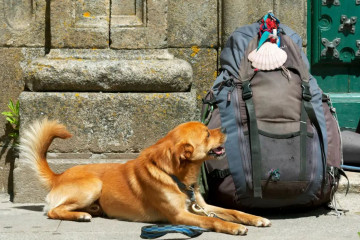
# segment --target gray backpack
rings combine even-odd
[[[259,31],[261,27],[259,22],[236,29],[230,37],[221,53],[221,71],[212,88],[203,100],[202,120],[210,128],[225,127],[227,132],[227,140],[225,144],[226,154],[222,159],[206,161],[202,170],[203,184],[208,202],[212,204],[236,209],[253,208],[270,208],[294,206],[312,206],[330,202],[337,188],[340,176],[343,172],[341,168],[342,154],[340,132],[329,97],[323,94],[316,81],[309,73],[309,64],[301,49],[302,45],[300,37],[286,25],[278,24],[278,30],[281,41],[280,48],[286,52],[287,58],[283,66],[274,70],[266,71],[255,69],[248,59],[248,55],[257,48],[260,40]]]

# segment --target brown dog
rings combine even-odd
[[[196,184],[202,162],[206,160],[223,154],[225,150],[221,147],[227,136],[219,129],[210,130],[203,124],[199,122],[190,122],[179,125],[155,144],[143,150],[139,157],[124,164],[111,163],[82,165],[73,167],[60,174],[56,174],[49,168],[46,158],[47,151],[54,138],[68,138],[72,136],[64,126],[55,121],[44,120],[32,123],[29,129],[24,131],[20,146],[22,158],[28,160],[37,172],[40,179],[49,191],[46,200],[49,206],[48,217],[55,219],[83,221],[90,221],[92,217],[87,210],[94,202],[98,202],[105,214],[109,217],[132,221],[153,222],[165,221],[174,224],[192,225],[219,232],[234,234],[246,234],[247,228],[239,223],[256,226],[270,226],[270,221],[264,218],[233,210],[224,209],[206,204],[201,195]],[[219,217],[211,217],[205,215],[211,212]]]

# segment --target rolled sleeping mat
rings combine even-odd
[[[346,131],[342,131],[343,152],[344,164],[344,165],[351,166],[360,167],[360,134],[355,132],[344,130]]]
[[[342,169],[350,171],[360,171],[360,167],[347,165],[341,165]]]

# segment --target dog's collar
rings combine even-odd
[[[196,202],[195,195],[194,191],[195,183],[189,186],[187,186],[182,182],[174,175],[170,175],[170,176],[178,186],[180,190],[186,194],[188,196],[192,203]]]
[[[196,213],[200,213],[204,214],[209,217],[215,217],[224,220],[224,219],[217,216],[215,212],[208,212],[202,207],[198,204],[196,200],[194,191],[195,183],[189,186],[187,186],[183,183],[174,175],[170,175],[171,177],[178,186],[181,191],[187,194],[191,202],[191,206],[192,210]]]

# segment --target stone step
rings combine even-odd
[[[193,71],[191,65],[184,60],[178,59],[169,53],[167,49],[151,50],[117,50],[103,49],[99,50],[83,49],[55,49],[43,57],[37,58],[29,62],[24,68],[24,75],[27,88],[33,91],[74,91],[89,92],[93,91],[114,92],[181,92],[188,91],[191,87]]]
[[[78,153],[86,153],[137,152],[151,145],[164,136],[172,129],[181,123],[193,120],[197,120],[198,112],[196,105],[196,98],[195,91],[189,92],[177,93],[76,93],[44,92],[23,92],[20,96],[20,112],[21,120],[20,135],[23,130],[28,124],[36,119],[47,117],[51,119],[56,119],[66,125],[69,131],[73,134],[72,138],[66,140],[56,139],[51,146],[51,150],[55,152]]]
[[[349,193],[360,193],[360,172],[355,172],[347,171],[345,172],[349,180],[349,185],[350,183],[349,189]],[[338,191],[338,192],[345,193],[347,188],[348,182],[345,177],[341,177],[339,184]]]
[[[332,101],[333,106],[336,110],[337,117],[341,128],[345,128],[356,129],[360,119],[359,120],[360,112],[360,93],[329,93],[330,97]]]

